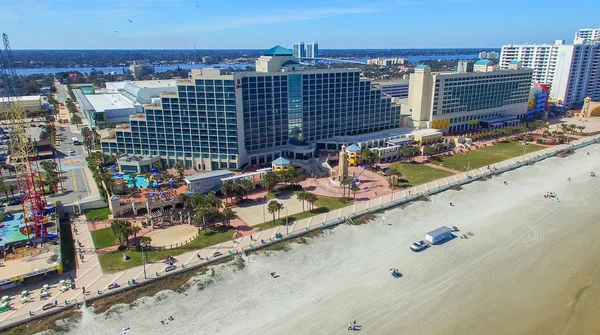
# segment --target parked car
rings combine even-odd
[[[74,156],[76,152],[74,150],[70,149],[68,153],[70,154],[68,155]]]
[[[9,207],[10,206],[18,205],[21,204],[21,199],[14,199],[8,202]]]
[[[417,242],[416,242],[411,245],[410,248],[412,251],[417,252],[426,249],[429,245],[428,243],[422,240]]]

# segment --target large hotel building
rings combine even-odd
[[[460,133],[472,131],[501,129],[507,126],[519,125],[521,119],[526,116],[530,90],[532,70],[520,68],[520,64],[514,64],[510,70],[498,71],[491,65],[490,61],[481,60],[474,64],[475,72],[432,72],[429,66],[423,65],[417,66],[410,78],[409,95],[406,107],[411,115],[413,125],[422,128],[433,128],[438,129],[445,133]]]
[[[183,161],[187,167],[201,170],[234,169],[249,165],[266,164],[281,156],[302,159],[313,158],[315,149],[324,148],[328,138],[376,132],[400,127],[400,106],[392,104],[391,98],[382,94],[381,89],[371,84],[370,80],[360,79],[360,69],[305,69],[298,63],[291,50],[277,46],[263,53],[256,63],[256,72],[229,73],[221,69],[193,69],[191,79],[178,81],[176,92],[162,93],[155,103],[144,105],[143,113],[130,116],[128,126],[117,128],[112,136],[102,139],[102,152],[160,156],[171,165],[178,161]]]

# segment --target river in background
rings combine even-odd
[[[105,73],[115,72],[119,74],[129,70],[128,66],[123,67],[117,66],[111,67],[81,67],[59,68],[20,68],[16,69],[17,76],[25,76],[35,74],[54,74],[62,72],[66,72],[77,71],[83,73],[89,73],[93,71],[101,71]],[[188,70],[202,68],[215,68],[213,67],[240,69],[244,69],[248,66],[254,67],[254,63],[250,63],[246,64],[176,64],[164,66],[155,66],[155,72],[165,72],[171,70],[175,70],[178,68]],[[408,58],[410,63],[416,63],[428,60],[454,60],[477,59],[479,55],[473,54],[466,54],[464,55],[442,55],[420,56],[405,56],[400,58]],[[368,58],[348,58],[345,60],[350,60],[360,62],[366,64]]]

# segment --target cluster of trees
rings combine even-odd
[[[147,236],[143,236],[138,240],[137,235],[142,229],[138,226],[132,225],[130,221],[114,219],[111,223],[110,228],[113,235],[119,242],[120,244],[124,244],[129,248],[129,239],[132,235],[134,238],[135,244],[139,246],[141,244],[148,247],[151,243],[151,238]]]
[[[14,198],[14,191],[18,189],[17,188],[16,185],[12,184],[9,184],[5,183],[5,179],[1,176],[0,177],[0,192],[5,194],[6,199],[8,199],[9,198],[8,193],[9,191],[11,194],[12,198]]]
[[[579,134],[583,134],[583,131],[586,127],[582,125],[566,124],[561,124],[560,126],[563,132],[566,133],[576,134],[576,130],[580,131],[579,132]]]
[[[53,117],[47,115],[46,119],[46,123],[40,135],[40,140],[42,140],[51,139],[53,143],[57,135],[57,130],[53,123],[52,124]]]
[[[42,161],[40,164],[44,172],[42,178],[43,182],[43,186],[48,190],[55,194],[58,193],[59,189],[60,178],[59,174],[57,170],[57,164],[52,161]]]
[[[305,211],[305,203],[307,203],[310,210],[314,210],[314,205],[318,199],[317,196],[309,192],[303,191],[296,193],[297,199],[301,201],[303,207],[303,211]],[[276,220],[276,213],[279,219],[281,211],[285,209],[284,205],[275,200],[271,200],[267,205],[267,211],[273,215],[273,220]]]
[[[236,199],[240,200],[247,196],[254,188],[252,181],[245,179],[238,183],[231,181],[225,181],[222,185],[220,191],[225,197],[227,203],[231,197],[236,197]]]
[[[185,206],[194,210],[194,214],[191,218],[193,225],[200,226],[205,230],[209,224],[213,224],[221,219],[224,225],[228,226],[231,219],[235,216],[231,208],[226,207],[221,211],[219,211],[222,206],[222,201],[218,198],[214,192],[211,192],[206,195],[198,193],[194,193],[190,195],[181,193],[180,198]]]
[[[105,169],[106,166],[111,165],[116,163],[116,156],[107,155],[101,152],[91,152],[86,158],[87,164],[98,187],[101,197],[106,201],[109,194],[112,195],[115,187],[115,182],[112,177],[112,173]],[[103,181],[106,186],[106,190],[103,186]]]
[[[367,148],[363,148],[361,152],[361,159],[363,163],[367,165],[371,168],[376,164],[380,162],[380,156],[378,151],[374,151]]]
[[[81,124],[82,122],[81,118],[78,114],[78,110],[74,103],[74,101],[76,101],[75,97],[71,89],[69,87],[69,93],[71,97],[66,99],[66,106],[70,114],[71,122],[73,124]]]
[[[268,192],[271,192],[280,181],[286,184],[286,186],[291,185],[296,185],[303,180],[304,176],[300,170],[292,166],[289,169],[276,172],[270,171],[266,173],[263,177],[263,185]]]
[[[301,201],[303,207],[303,211],[305,211],[305,202],[309,204],[310,210],[314,210],[314,205],[318,199],[316,195],[309,192],[303,191],[299,192],[297,192],[296,195],[297,199]]]
[[[445,143],[435,143],[435,144],[424,146],[423,151],[424,154],[430,156],[428,155],[433,155],[440,152],[444,151],[448,149],[448,145]]]
[[[158,62],[164,65],[178,63],[201,63],[203,56],[211,56],[211,62],[217,63],[227,59],[248,58],[258,58],[263,50],[245,50],[241,49],[239,50],[13,50],[13,54],[16,64],[23,64],[22,68],[44,68],[51,67],[55,68],[66,67],[115,67],[117,66],[128,67],[132,60],[144,60],[150,63]]]
[[[53,85],[54,81],[54,77],[52,75],[38,74],[32,74],[34,75],[20,76],[19,80],[21,95],[35,95],[40,94],[41,87],[50,86],[51,88],[51,93],[56,92],[56,88]]]
[[[90,129],[89,127],[85,127],[81,129],[81,133],[83,137],[83,141],[82,142],[85,147],[89,154],[91,150],[98,149],[100,145],[100,136],[96,130],[95,129],[95,128]]]

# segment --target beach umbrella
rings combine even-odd
[[[150,193],[149,196],[151,197],[155,197],[156,195],[156,193]]]
[[[160,197],[164,197],[162,198],[166,197],[166,194],[164,193],[162,193],[161,192]]]
[[[152,172],[156,172],[157,170],[157,169],[153,167],[151,170]]]
[[[188,191],[184,194],[188,195],[192,195],[194,193],[190,191]]]
[[[154,188],[157,188],[158,187],[158,183],[154,182],[153,185]]]
[[[116,166],[115,165],[111,165],[110,167],[109,165],[109,169],[115,170],[116,168]]]
[[[169,184],[172,188],[173,187],[175,183],[172,181],[170,181]]]
[[[159,175],[159,173],[155,171],[154,173],[153,171],[153,175]]]

